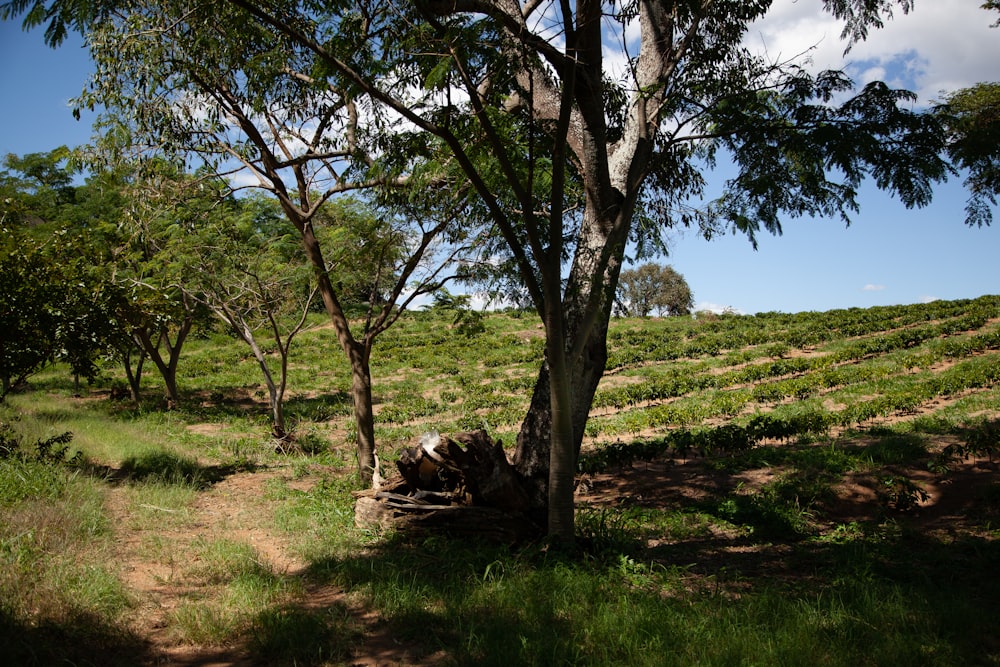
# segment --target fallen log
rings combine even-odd
[[[379,488],[356,493],[355,522],[358,527],[401,530],[409,532],[436,532],[459,536],[477,536],[494,541],[515,542],[537,537],[541,531],[525,514],[529,507],[528,497],[500,442],[495,442],[482,430],[442,437],[435,432],[422,435],[417,444],[402,451],[396,465],[399,475],[382,482]]]

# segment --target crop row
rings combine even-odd
[[[800,434],[794,430],[801,423],[810,424],[801,433],[814,433],[818,424],[823,430],[834,427],[852,427],[879,418],[909,413],[937,397],[950,397],[965,391],[992,387],[1000,382],[1000,365],[994,355],[968,359],[943,372],[896,377],[890,380],[877,380],[858,388],[855,393],[863,395],[864,399],[841,397],[847,404],[844,408],[829,410],[818,404],[797,404],[795,417],[781,417],[769,413],[773,419],[790,420],[790,426],[779,435],[767,436],[784,438]],[[621,432],[638,433],[648,429],[677,428],[683,430],[711,419],[732,419],[750,407],[755,398],[754,391],[745,389],[719,391],[710,395],[623,413],[610,418],[590,420],[586,432],[590,437]]]
[[[890,331],[873,343],[859,342],[859,349],[867,349],[867,354],[881,353],[880,347],[896,349],[913,345],[934,336],[978,329],[991,319],[1000,316],[1000,297],[987,296],[977,299],[909,306],[899,306],[818,313],[780,314],[763,314],[752,316],[721,316],[715,319],[695,322],[687,327],[673,326],[634,328],[613,331],[609,336],[610,347],[609,368],[621,368],[643,363],[720,355],[725,351],[739,350],[751,346],[773,346],[760,354],[773,354],[774,348],[785,349],[813,346],[848,337],[870,336]],[[933,321],[939,324],[912,329],[916,323]]]
[[[935,381],[926,381],[908,391],[901,391],[858,402],[841,410],[829,411],[817,408],[789,415],[757,414],[742,424],[730,423],[715,427],[673,428],[658,438],[606,444],[581,456],[578,464],[579,472],[596,472],[612,466],[628,465],[637,460],[651,460],[662,457],[686,458],[694,454],[702,455],[741,452],[752,448],[767,440],[783,440],[806,435],[822,435],[837,427],[850,427],[878,418],[913,410],[930,398],[940,395],[949,395],[966,389],[996,385],[1000,380],[1000,366],[995,363],[977,363],[969,365]],[[988,455],[992,458],[998,451],[997,426],[970,431],[965,445],[954,447],[953,456]]]
[[[677,369],[662,377],[642,383],[600,390],[595,397],[594,407],[601,408],[611,407],[620,409],[646,402],[660,401],[712,388],[721,389],[742,384],[760,383],[768,379],[795,375],[803,376],[759,385],[755,388],[757,401],[776,401],[788,397],[801,398],[810,394],[813,389],[828,388],[887,376],[896,371],[888,367],[832,366],[914,347],[923,342],[967,330],[967,321],[945,323],[901,331],[874,339],[855,341],[832,353],[810,358],[784,359],[749,365],[743,368],[719,374],[692,374],[689,368]],[[926,367],[945,358],[962,357],[985,351],[1000,349],[1000,329],[949,341],[938,341],[919,357],[913,356],[907,360],[909,367],[921,366]]]

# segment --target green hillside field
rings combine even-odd
[[[55,365],[0,408],[0,664],[596,665],[1000,665],[1000,295],[976,299],[838,311],[612,320],[609,364],[592,406],[577,478],[577,553],[554,553],[543,544],[480,544],[439,535],[412,537],[355,528],[352,491],[356,489],[349,369],[332,330],[318,314],[292,345],[287,411],[296,435],[295,447],[277,448],[269,435],[266,390],[250,351],[222,330],[203,332],[188,343],[177,371],[183,402],[170,412],[160,406],[160,381],[150,364],[144,373],[142,406],[121,399],[125,382],[114,366],[78,397],[66,369]],[[378,452],[388,473],[401,449],[432,429],[444,434],[483,428],[511,450],[542,359],[544,333],[536,316],[518,312],[488,313],[478,330],[434,309],[407,314],[377,341],[372,358]]]

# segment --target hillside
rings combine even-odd
[[[796,418],[809,430],[856,426],[932,413],[963,398],[974,403],[977,395],[988,395],[996,381],[1000,346],[1000,296],[972,300],[799,314],[717,315],[689,318],[613,319],[609,335],[610,360],[596,397],[586,437],[590,446],[639,436],[651,438],[674,429],[747,423],[760,413],[788,422],[783,433],[794,436]],[[509,441],[523,415],[542,354],[543,330],[531,315],[490,314],[481,333],[466,335],[444,316],[423,312],[409,315],[377,341],[372,361],[378,435],[383,448],[392,448],[431,428],[446,432],[483,427]],[[300,336],[292,350],[289,409],[311,427],[329,428],[337,440],[347,430],[349,374],[332,332],[320,321]],[[252,357],[222,333],[192,345],[181,364],[181,386],[204,397],[205,408],[243,405],[265,397]],[[155,386],[156,378],[147,375],[147,387]]]
[[[609,336],[610,360],[587,427],[577,493],[581,555],[566,561],[538,545],[475,544],[436,536],[414,539],[359,530],[353,524],[354,468],[347,370],[331,329],[318,316],[293,344],[289,407],[300,450],[277,452],[268,436],[266,397],[253,357],[225,332],[209,333],[189,342],[177,377],[186,400],[169,413],[157,407],[158,379],[147,371],[142,408],[117,399],[115,370],[80,398],[63,368],[48,370],[0,410],[0,662],[11,664],[427,665],[448,664],[743,664],[749,655],[762,664],[996,664],[999,660],[996,568],[1000,562],[1000,296],[970,300],[816,313],[613,320]],[[454,326],[454,313],[412,312],[378,341],[372,362],[379,447],[384,463],[428,429],[446,433],[481,428],[512,445],[542,357],[543,333],[535,317],[516,313],[489,313],[481,333]]]

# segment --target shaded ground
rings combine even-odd
[[[171,615],[188,602],[217,595],[217,583],[191,574],[198,571],[199,546],[219,540],[250,545],[263,561],[263,565],[281,577],[306,581],[307,562],[297,555],[288,534],[275,529],[264,498],[269,481],[281,479],[292,487],[306,492],[318,478],[290,480],[288,470],[235,472],[198,494],[196,501],[173,526],[170,519],[178,510],[130,504],[127,485],[111,487],[107,508],[118,528],[118,553],[123,578],[139,602],[132,621],[134,634],[147,640],[148,664],[210,667],[263,665],[269,662],[257,658],[242,646],[200,646],[184,643],[171,632]],[[305,591],[294,603],[302,610],[315,614],[343,608],[365,638],[357,653],[346,664],[362,666],[415,665],[424,664],[410,658],[411,651],[391,639],[377,614],[354,603],[346,593],[332,586],[305,584]],[[133,517],[136,510],[164,514],[163,523],[136,522]]]
[[[119,536],[119,556],[123,575],[139,602],[133,622],[134,633],[148,643],[149,664],[238,666],[268,664],[242,646],[195,646],[182,643],[171,631],[171,616],[188,601],[217,595],[212,583],[189,575],[197,571],[199,546],[217,539],[249,544],[276,575],[303,582],[304,588],[291,604],[310,613],[335,612],[345,614],[360,637],[353,655],[343,664],[371,666],[441,664],[447,656],[423,654],[420,644],[398,640],[389,624],[351,595],[332,586],[309,583],[307,562],[297,555],[289,535],[275,528],[265,497],[268,485],[276,481],[307,492],[319,477],[293,478],[289,470],[278,469],[232,472],[199,493],[194,503],[177,518],[178,510],[132,503],[125,485],[112,487],[107,504]],[[905,511],[889,507],[875,474],[848,473],[809,509],[820,529],[890,521],[915,534],[955,539],[981,531],[983,499],[1000,484],[997,464],[986,459],[954,460],[947,475],[929,472],[923,461],[896,468],[896,473],[913,481],[920,493]],[[770,466],[727,473],[698,457],[685,460],[644,462],[581,478],[576,499],[587,510],[630,507],[660,509],[698,508],[728,496],[748,496],[780,477],[784,471]],[[766,576],[788,581],[810,576],[809,549],[784,540],[763,541],[713,526],[711,533],[685,539],[649,536],[644,547],[651,559],[671,563],[690,563],[691,588],[706,586],[709,577],[718,585],[715,574],[730,568],[745,577]],[[147,518],[137,522],[137,511]]]

